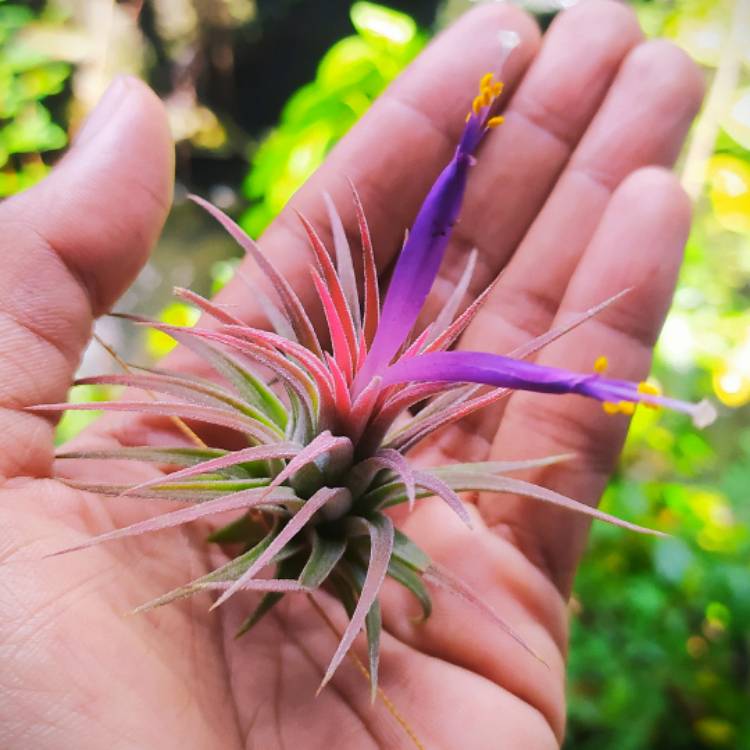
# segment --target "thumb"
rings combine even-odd
[[[46,417],[23,411],[24,407],[37,403],[63,400],[91,331],[93,318],[109,309],[144,264],[162,226],[171,201],[173,162],[173,149],[163,107],[157,97],[140,81],[121,77],[113,83],[76,138],[72,147],[48,178],[35,187],[0,204],[0,391],[0,477],[47,474],[51,466],[54,428]]]

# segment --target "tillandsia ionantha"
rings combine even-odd
[[[219,568],[138,608],[140,612],[204,590],[217,590],[216,608],[240,591],[260,591],[260,598],[239,632],[246,632],[286,594],[324,589],[340,601],[350,618],[320,686],[326,685],[363,628],[367,634],[371,688],[376,691],[381,620],[378,596],[387,575],[414,594],[426,618],[431,614],[430,585],[441,586],[475,604],[524,646],[513,630],[466,586],[438,566],[394,525],[387,509],[405,502],[410,510],[422,497],[440,497],[467,525],[472,520],[458,493],[472,491],[520,495],[643,532],[656,534],[550,490],[506,475],[516,470],[553,463],[571,457],[553,456],[519,462],[477,462],[424,468],[410,464],[408,451],[433,433],[519,390],[579,395],[600,401],[607,412],[631,414],[638,403],[686,412],[700,427],[713,419],[713,407],[663,397],[653,385],[605,377],[606,360],[599,358],[590,374],[537,365],[527,357],[615,302],[620,294],[577,316],[563,328],[552,330],[506,356],[451,349],[488,296],[489,288],[459,314],[477,256],[470,252],[463,275],[438,316],[419,331],[417,322],[440,266],[461,207],[468,177],[482,141],[503,121],[498,112],[503,86],[492,72],[482,77],[455,153],[430,190],[403,245],[381,306],[374,252],[363,207],[353,187],[364,278],[358,279],[347,234],[332,201],[325,195],[334,245],[332,256],[313,225],[300,216],[316,261],[309,271],[328,324],[325,333],[316,330],[295,291],[255,243],[233,221],[207,202],[195,198],[252,257],[275,291],[275,301],[256,290],[273,331],[249,327],[225,309],[187,290],[177,290],[177,295],[200,308],[211,321],[211,326],[177,327],[135,316],[128,318],[164,332],[205,361],[219,376],[214,381],[158,369],[130,368],[123,374],[83,378],[77,384],[116,384],[144,391],[154,399],[36,406],[36,410],[99,409],[156,415],[183,420],[229,429],[242,439],[239,448],[207,444],[195,435],[195,445],[125,447],[111,450],[61,452],[60,459],[132,459],[171,469],[156,479],[131,485],[77,484],[81,488],[109,495],[169,499],[186,506],[97,537],[63,552],[184,524],[231,511],[235,520],[211,533],[209,541],[239,552]]]

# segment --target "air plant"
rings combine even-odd
[[[213,447],[198,439],[196,445],[124,447],[114,450],[62,452],[60,459],[133,459],[173,469],[153,480],[130,485],[88,484],[76,486],[103,494],[174,500],[186,506],[91,539],[75,549],[177,526],[229,511],[237,513],[235,521],[213,532],[209,540],[241,551],[219,568],[138,608],[143,611],[204,590],[217,590],[216,608],[241,590],[263,593],[239,632],[247,632],[286,594],[325,589],[342,603],[350,618],[320,686],[329,681],[363,627],[366,631],[373,695],[377,681],[381,615],[377,596],[387,575],[411,591],[428,618],[432,606],[427,585],[441,585],[475,604],[520,642],[509,626],[464,585],[439,567],[393,524],[387,509],[405,502],[410,510],[423,497],[438,496],[469,526],[472,521],[458,493],[472,491],[521,495],[645,533],[654,533],[542,487],[506,475],[513,471],[566,459],[558,455],[524,462],[480,462],[421,468],[411,465],[407,452],[433,433],[517,390],[578,395],[601,401],[607,411],[631,413],[638,403],[687,412],[699,426],[713,419],[712,407],[664,398],[653,386],[604,377],[601,358],[592,373],[581,374],[535,364],[525,358],[613,303],[619,295],[576,317],[566,327],[549,332],[507,356],[450,349],[487,299],[489,289],[457,316],[477,255],[470,253],[465,272],[439,316],[422,330],[414,330],[443,258],[480,143],[503,120],[497,113],[502,84],[491,73],[482,78],[455,154],[431,188],[404,243],[381,307],[373,248],[363,207],[353,188],[364,275],[358,284],[348,238],[332,201],[325,195],[334,243],[335,263],[313,225],[300,216],[316,261],[310,273],[328,325],[324,337],[316,330],[294,290],[259,248],[231,219],[203,200],[195,198],[247,252],[275,289],[276,302],[257,291],[274,331],[250,327],[219,306],[185,289],[176,294],[199,307],[212,321],[211,327],[177,327],[133,316],[127,317],[166,333],[204,360],[219,376],[217,381],[161,370],[130,367],[125,374],[85,378],[77,383],[123,385],[167,398],[38,406],[38,410],[99,409],[166,416],[225,428],[242,437],[242,448]]]

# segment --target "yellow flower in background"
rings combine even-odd
[[[750,233],[750,164],[734,156],[723,154],[712,157],[709,163],[708,174],[711,201],[714,213],[718,221],[726,228],[734,232]]]
[[[195,308],[182,302],[173,302],[166,306],[157,317],[160,322],[177,326],[194,326],[200,316],[199,311]],[[171,351],[176,345],[175,340],[163,332],[153,329],[148,329],[146,336],[146,349],[149,355],[155,359],[159,359]]]

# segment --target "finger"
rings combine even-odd
[[[567,285],[600,220],[613,190],[635,169],[651,164],[668,165],[673,162],[690,124],[700,105],[703,88],[702,77],[696,66],[678,49],[664,41],[641,44],[628,56],[605,102],[575,152],[542,210],[505,270],[494,291],[461,342],[461,347],[507,353],[548,329]],[[462,423],[461,434],[469,434],[475,450],[491,441],[503,410],[501,405],[476,415]],[[443,442],[443,448],[449,452],[470,446],[458,436]]]
[[[648,372],[653,348],[671,299],[690,223],[690,205],[675,177],[664,169],[648,168],[633,173],[615,192],[565,292],[554,324],[564,324],[567,317],[629,287],[634,289],[614,306],[543,351],[538,361],[584,372],[592,369],[594,358],[600,354],[610,357],[612,376],[640,381]],[[521,393],[512,396],[492,445],[491,456],[507,460],[573,452],[576,459],[532,474],[531,480],[593,506],[597,503],[619,454],[628,424],[626,417],[607,417],[600,405],[574,397],[541,396]],[[525,499],[482,495],[478,506],[488,525],[512,536],[525,552],[545,570],[564,593],[568,592],[586,537],[588,523],[568,513],[537,506]]]
[[[48,473],[52,451],[52,426],[46,419],[23,411],[23,407],[36,403],[63,400],[90,332],[93,317],[108,309],[141,268],[159,232],[170,203],[172,179],[172,152],[171,139],[161,103],[145,86],[134,79],[120,78],[114,83],[77,138],[70,151],[47,179],[32,189],[0,205],[0,222],[2,226],[3,275],[0,279],[0,476]]]
[[[416,620],[417,603],[411,593],[398,584],[387,582],[380,594],[384,627],[403,642],[422,652],[480,675],[536,709],[545,719],[559,741],[563,732],[565,717],[564,684],[564,658],[567,640],[567,619],[563,601],[548,578],[531,564],[517,548],[487,530],[480,519],[475,519],[475,529],[468,529],[442,502],[424,501],[404,520],[404,530],[434,562],[446,569],[481,598],[482,603],[496,613],[544,663],[536,660],[495,621],[466,600],[440,588],[428,587],[434,608],[428,620]]]
[[[262,246],[307,303],[314,301],[310,288],[308,243],[295,212],[304,213],[326,239],[328,224],[322,193],[330,193],[342,215],[345,227],[353,241],[356,236],[356,222],[348,179],[358,187],[367,214],[380,267],[384,268],[393,258],[426,192],[453,152],[481,75],[497,67],[501,52],[499,33],[502,29],[518,32],[520,45],[509,58],[504,74],[511,92],[539,46],[539,32],[531,18],[514,7],[494,4],[476,8],[435,40],[373,106],[345,138],[336,147],[321,168],[292,199],[287,207],[262,236]],[[230,284],[218,299],[245,320],[254,321],[263,318],[240,281]],[[249,276],[256,274],[252,262],[242,268]]]
[[[702,76],[692,61],[674,45],[660,40],[641,44],[627,58],[605,102],[506,271],[486,309],[496,325],[501,325],[498,347],[512,348],[545,331],[573,271],[596,228],[613,191],[628,174],[643,166],[673,164],[689,127],[700,105],[703,89]],[[471,346],[471,335],[465,345]],[[477,321],[478,330],[484,323]]]
[[[479,260],[468,296],[475,297],[487,286],[509,259],[553,190],[574,149],[602,105],[624,59],[643,39],[635,14],[623,4],[599,0],[580,4],[558,15],[545,36],[543,45],[504,113],[505,121],[483,145],[478,164],[472,173],[463,210],[433,294],[425,311],[424,321],[432,320],[453,288],[463,269],[468,252],[473,246],[480,250]]]

